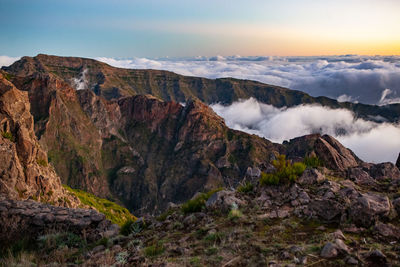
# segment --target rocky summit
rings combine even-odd
[[[0,71],[0,223],[0,264],[7,266],[19,265],[34,266],[74,265],[95,266],[339,266],[345,265],[366,266],[387,266],[400,264],[399,251],[400,174],[399,162],[374,164],[365,162],[330,135],[313,134],[299,137],[277,144],[263,138],[227,128],[223,120],[207,104],[214,102],[231,103],[239,98],[254,97],[263,102],[279,107],[310,103],[350,109],[359,117],[382,116],[388,121],[398,121],[398,104],[381,107],[337,102],[327,98],[315,98],[300,92],[250,81],[231,79],[207,79],[183,76],[163,71],[118,69],[90,59],[38,55],[34,57],[25,57]]]

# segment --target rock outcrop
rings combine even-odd
[[[328,135],[313,134],[295,138],[285,143],[287,147],[289,157],[302,157],[310,155],[314,155],[318,157],[322,162],[325,166],[331,169],[343,172],[349,168],[358,166],[362,161],[350,150],[346,148],[335,139]]]
[[[104,215],[94,210],[84,209],[74,209],[54,206],[30,200],[25,201],[21,201],[6,199],[0,199],[0,246],[5,247],[14,241],[21,240],[28,237],[34,240],[39,236],[51,232],[70,232],[86,238],[87,242],[92,242],[104,237],[111,237],[119,233],[119,227],[106,220]]]
[[[5,196],[11,199],[26,199],[30,198],[40,201],[45,201],[55,205],[68,206],[76,206],[80,203],[79,200],[67,193],[61,185],[60,179],[55,172],[53,168],[48,162],[46,152],[41,149],[34,132],[34,125],[33,118],[30,112],[30,106],[27,93],[16,89],[13,84],[6,80],[4,76],[0,73],[0,152],[0,195]]]

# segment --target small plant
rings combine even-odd
[[[161,222],[165,221],[167,217],[173,214],[175,212],[171,209],[168,209],[168,210],[158,216],[156,219]]]
[[[123,265],[127,264],[127,260],[129,255],[127,251],[121,251],[123,252],[119,252],[116,256],[115,259],[117,264],[119,264]]]
[[[315,168],[319,167],[323,165],[320,159],[316,156],[311,156],[309,157],[305,157],[303,162],[304,162],[305,165],[310,168]]]
[[[196,266],[201,266],[201,264],[200,257],[197,256],[190,259],[190,264]]]
[[[238,186],[237,188],[237,192],[242,193],[246,193],[244,194],[251,192],[252,192],[254,187],[252,183],[247,181],[247,182],[243,184]]]
[[[214,242],[218,242],[222,240],[222,234],[217,232],[218,233],[213,233],[209,234],[206,236],[204,238],[205,241]]]
[[[36,161],[38,165],[43,167],[47,167],[48,165],[47,161],[44,159],[37,159]]]
[[[43,235],[38,237],[38,243],[41,248],[47,251],[51,251],[56,249],[60,249],[65,247],[82,248],[86,246],[86,243],[81,237],[70,232],[66,232],[62,233],[56,233]]]
[[[306,166],[304,163],[298,162],[292,164],[288,159],[287,161],[285,155],[279,155],[277,160],[274,160],[272,163],[276,170],[272,173],[261,173],[260,184],[263,185],[277,185],[281,183],[290,183],[295,182],[298,177],[303,173],[306,168]]]
[[[162,254],[164,251],[165,250],[163,245],[162,242],[157,242],[157,243],[151,246],[144,248],[144,253],[146,257],[155,257]]]
[[[204,207],[205,209],[205,204],[210,197],[215,193],[222,190],[222,188],[217,188],[219,189],[212,190],[206,193],[203,193],[199,196],[195,198],[188,201],[182,205],[182,208],[181,208],[185,215],[186,214],[196,212],[200,212]]]
[[[101,239],[97,241],[95,245],[97,246],[102,245],[105,247],[109,247],[108,246],[109,241],[108,238],[104,237],[102,238]]]
[[[216,246],[211,246],[213,247],[210,247],[205,250],[205,254],[208,255],[213,255],[217,253],[218,252],[218,248],[214,247]]]
[[[120,230],[120,234],[127,236],[132,233],[137,233],[141,232],[142,228],[140,224],[134,223],[136,222],[132,220],[128,220],[121,226]]]
[[[238,209],[238,206],[235,202],[234,204],[233,202],[232,207],[228,215],[228,218],[232,220],[238,219],[239,218],[243,216],[242,212]]]
[[[3,137],[11,141],[11,142],[15,142],[15,139],[11,132],[3,132],[1,133],[2,137]]]

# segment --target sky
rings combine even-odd
[[[143,1],[125,0],[67,0],[0,0],[0,22],[2,26],[0,37],[0,55],[15,57],[27,55],[31,56],[41,53],[74,56],[99,57],[176,57],[244,55],[293,56],[359,54],[360,55],[400,55],[400,0],[249,0],[245,1],[227,0],[147,0]]]

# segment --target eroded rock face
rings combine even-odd
[[[23,201],[0,199],[0,245],[7,245],[15,240],[20,240],[27,237],[32,238],[34,241],[39,235],[46,234],[50,231],[59,232],[69,231],[84,237],[89,241],[94,241],[104,237],[109,237],[118,234],[119,227],[106,220],[104,215],[94,210],[82,209],[74,209],[62,207],[58,207],[30,200]]]
[[[27,93],[17,89],[0,74],[0,130],[1,134],[0,139],[0,195],[13,199],[25,199],[32,198],[41,201],[46,201],[56,205],[67,206],[76,206],[80,203],[75,197],[68,194],[62,186],[59,178],[52,167],[48,162],[47,155],[41,148],[37,140],[33,129],[34,125]]]
[[[350,150],[346,148],[341,144],[334,138],[328,135],[311,134],[301,137],[295,138],[286,143],[287,148],[289,157],[303,157],[309,155],[316,155],[323,163],[328,168],[342,172],[351,167],[355,167],[359,165],[362,161]]]

